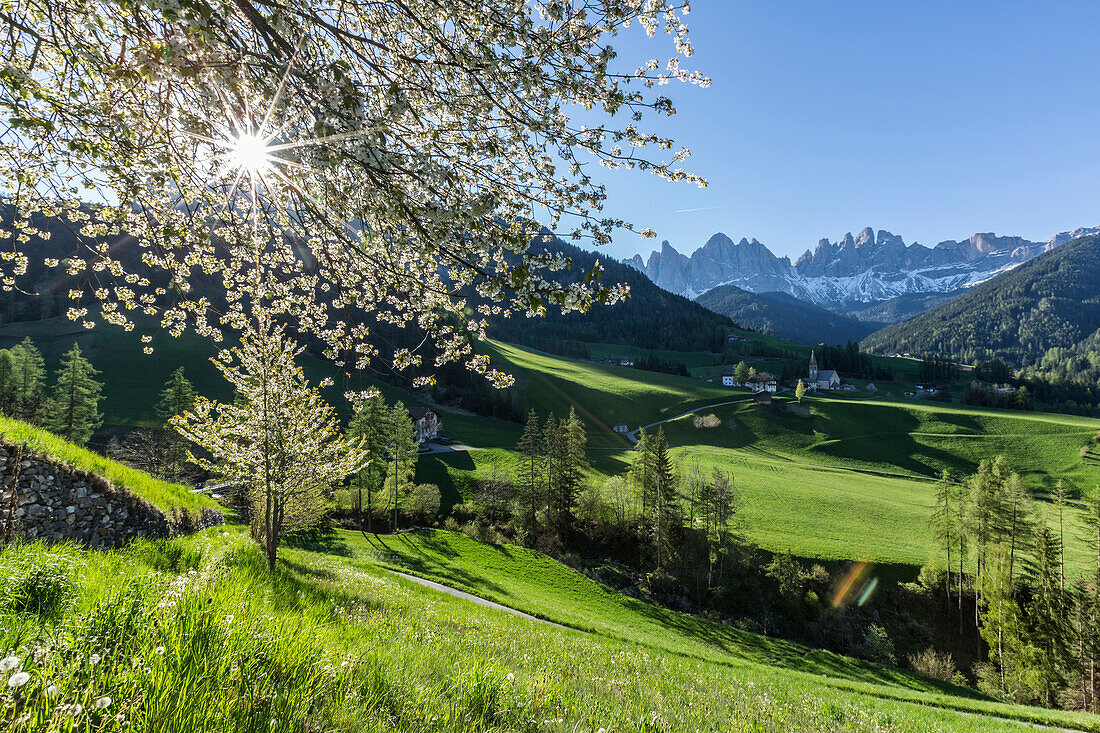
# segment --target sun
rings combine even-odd
[[[227,156],[230,167],[245,171],[254,176],[261,175],[272,167],[274,160],[268,140],[258,135],[248,132],[242,132],[234,139],[229,142]]]

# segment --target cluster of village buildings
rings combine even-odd
[[[808,391],[831,390],[855,390],[851,385],[844,385],[839,374],[836,370],[829,370],[819,369],[816,358],[816,354],[812,350],[806,376],[794,379],[786,386],[793,389],[800,380]],[[735,372],[727,372],[722,374],[720,378],[723,386],[747,388],[756,393],[767,393],[774,394],[780,390],[780,380],[775,376],[766,372],[760,372],[750,377],[745,383],[738,382]],[[869,385],[869,391],[875,391],[874,385]]]

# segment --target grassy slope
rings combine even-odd
[[[217,503],[205,496],[193,493],[187,487],[163,481],[141,471],[131,468],[73,444],[47,431],[19,421],[0,416],[0,434],[7,443],[15,445],[26,443],[32,449],[79,468],[99,475],[117,486],[123,487],[167,513],[177,509],[196,511],[206,508],[218,508]]]
[[[625,438],[611,432],[615,424],[624,423],[632,427],[679,414],[693,407],[728,399],[729,391],[722,386],[694,379],[622,367],[564,359],[526,348],[491,341],[486,350],[525,387],[528,404],[542,416],[552,412],[561,417],[573,406],[588,426],[591,445],[602,447],[625,447],[629,445]]]
[[[1059,478],[1087,493],[1100,481],[1100,469],[1081,460],[1079,451],[1100,429],[1099,420],[1065,415],[984,409],[927,402],[902,403],[873,400],[858,401],[825,397],[805,397],[803,404],[813,414],[806,418],[782,406],[764,408],[742,403],[713,410],[726,424],[720,430],[698,431],[687,418],[665,427],[674,445],[726,448],[808,462],[875,469],[904,474],[936,476],[945,468],[960,476],[975,472],[980,461],[1001,455],[1036,490],[1049,490]],[[794,403],[783,396],[778,401],[785,405]],[[737,427],[728,429],[730,419]]]
[[[1094,716],[1056,714],[1046,719],[1048,711],[992,703],[976,693],[890,667],[862,661],[776,639],[767,638],[652,605],[612,591],[540,553],[515,546],[486,545],[455,533],[433,531],[395,536],[366,536],[350,532],[341,533],[340,553],[350,555],[356,567],[364,567],[362,560],[429,578],[561,624],[646,648],[655,654],[671,654],[717,667],[752,669],[764,677],[786,676],[817,691],[827,687],[889,699],[917,701],[926,704],[1024,719],[1045,720],[1083,726],[1100,726]]]
[[[645,608],[621,604],[588,582],[528,552],[490,566],[484,577],[505,586],[520,582],[560,613],[591,596],[587,611],[610,614],[606,635],[563,630],[471,604],[397,578],[370,560],[288,548],[273,576],[241,527],[166,542],[136,543],[124,551],[81,553],[59,548],[48,552],[66,554],[77,586],[71,607],[55,622],[0,607],[0,647],[18,656],[31,681],[15,691],[0,683],[0,698],[19,701],[28,718],[16,720],[13,707],[0,708],[6,729],[21,733],[65,726],[66,705],[83,704],[80,729],[151,731],[269,731],[274,718],[280,731],[413,731],[536,730],[554,732],[643,730],[680,731],[1026,731],[1007,717],[1081,729],[1099,729],[1096,717],[1001,705],[935,690],[934,683],[841,658],[797,660],[797,647],[741,635],[714,642],[662,615],[647,619]],[[0,577],[43,563],[46,551],[34,546],[0,549]],[[439,563],[455,569],[502,550],[461,542],[448,545],[454,554]],[[615,638],[633,623],[645,624],[654,636],[632,641]],[[817,666],[832,677],[759,663],[756,659],[794,666]],[[112,699],[102,712],[93,704],[105,693]],[[86,659],[93,650],[103,658],[93,666]],[[49,683],[58,688],[54,699],[43,694]],[[48,643],[50,654],[33,654]]]

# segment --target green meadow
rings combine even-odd
[[[732,630],[624,598],[532,551],[480,544],[446,532],[368,538],[346,532],[318,549],[288,548],[273,574],[242,528],[228,526],[182,539],[135,543],[123,550],[87,553],[70,547],[12,546],[0,551],[0,575],[6,586],[0,610],[0,646],[8,657],[0,686],[6,730],[181,731],[592,731],[1024,731],[1026,721],[1073,730],[1100,730],[1096,716],[998,704],[965,690],[899,671]],[[399,567],[525,607],[573,628],[563,629],[473,604],[397,577],[383,566]],[[28,581],[46,571],[54,580],[47,595],[29,589]]]

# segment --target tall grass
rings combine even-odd
[[[590,634],[562,630],[473,605],[406,582],[378,568],[337,557],[288,548],[274,575],[240,529],[231,528],[168,541],[139,542],[124,550],[97,553],[29,544],[0,550],[0,576],[64,553],[72,580],[63,615],[52,619],[24,611],[0,610],[0,658],[10,658],[0,676],[0,728],[15,731],[489,731],[814,731],[1016,731],[1015,724],[978,714],[969,716],[819,684],[822,678],[758,665],[721,664]],[[1092,718],[1065,716],[1056,722],[1087,725]]]
[[[218,508],[217,503],[203,495],[193,493],[187,487],[158,479],[144,472],[129,467],[67,441],[45,430],[20,421],[0,416],[0,437],[10,445],[27,444],[33,451],[45,454],[56,460],[103,477],[116,486],[125,488],[171,516],[174,511],[183,510],[198,512],[205,508]]]

